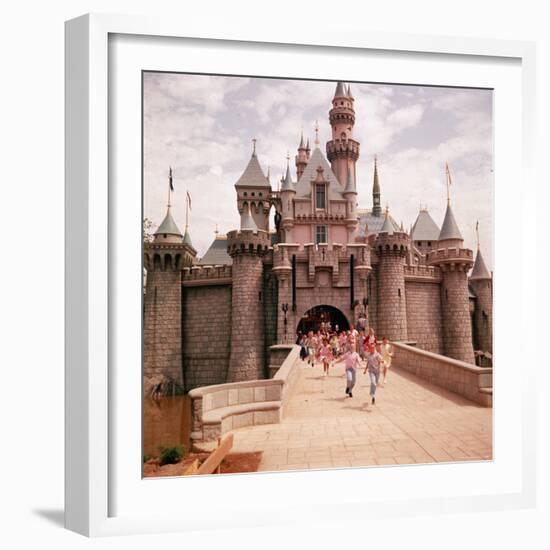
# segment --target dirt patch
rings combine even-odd
[[[161,466],[158,458],[151,459],[144,464],[143,471],[143,477],[150,477],[182,476],[195,459],[199,459],[199,466],[210,455],[207,453],[190,453],[182,460],[175,464],[170,464]],[[228,454],[221,464],[221,473],[248,473],[257,471],[262,457],[262,450],[257,452],[239,453],[232,453]]]

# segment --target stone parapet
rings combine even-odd
[[[441,280],[441,273],[437,266],[411,265],[405,265],[404,268],[405,281],[411,281],[426,282],[439,283]]]
[[[185,286],[195,286],[213,284],[231,284],[232,280],[232,265],[204,265],[202,266],[195,266],[184,268],[182,271],[182,284]]]
[[[437,265],[444,269],[448,266],[456,266],[453,268],[467,271],[473,266],[473,251],[469,249],[454,247],[452,248],[442,248],[432,251],[427,254],[427,263],[430,265]]]
[[[291,394],[298,373],[299,345],[290,345],[285,347],[288,352],[273,379],[247,381],[200,387],[188,392],[192,402],[192,446],[196,449],[206,450],[215,446],[218,439],[231,430],[247,426],[280,422],[284,414],[284,406]],[[284,346],[274,346],[276,355]]]
[[[228,254],[233,257],[235,255],[244,253],[262,255],[266,254],[271,246],[270,235],[267,231],[259,230],[235,230],[227,233],[227,241],[228,245],[227,250]]]
[[[483,406],[492,406],[492,368],[484,368],[417,348],[402,342],[392,342],[394,349],[394,356],[391,365],[407,371],[422,379],[460,395]]]
[[[360,151],[360,144],[356,140],[348,138],[350,139],[334,139],[327,142],[326,146],[327,158],[331,163],[335,158],[342,157],[349,158],[356,161],[359,157]],[[350,111],[350,119],[353,120],[352,125],[354,122],[354,116],[351,115],[352,111]]]

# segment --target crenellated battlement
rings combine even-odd
[[[232,265],[202,265],[198,266],[187,267],[182,270],[182,284],[185,286],[195,286],[199,283],[206,284],[221,284],[221,282],[230,283],[232,278]]]
[[[473,251],[469,249],[456,247],[449,248],[442,248],[429,252],[426,257],[428,265],[438,265],[442,270],[447,269],[452,269],[467,271],[472,267],[474,261],[473,258]]]
[[[434,282],[441,282],[441,273],[438,267],[434,266],[416,265],[405,265],[404,268],[405,281],[425,281],[430,280]]]
[[[344,157],[354,160],[358,159],[360,151],[360,144],[356,140],[349,138],[345,139],[334,139],[327,142],[326,146],[327,158],[332,162],[335,158]]]
[[[266,254],[271,246],[270,234],[266,231],[260,230],[235,230],[227,233],[227,251],[230,256],[241,254],[254,254],[262,256],[262,255]]]
[[[382,232],[377,234],[376,234],[369,237],[369,243],[379,256],[391,254],[391,255],[404,256],[408,253],[410,242],[410,238],[408,234],[404,232],[398,232],[388,233]]]

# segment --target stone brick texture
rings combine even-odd
[[[232,318],[231,329],[231,351],[227,378],[227,382],[235,382],[265,378],[267,376],[265,361],[265,341],[263,292],[264,288],[263,265],[261,257],[253,253],[244,253],[233,256]]]
[[[229,360],[232,312],[231,308],[232,300],[232,289],[231,285],[184,287],[183,312],[183,366],[187,390],[206,385],[225,383],[229,366]]]
[[[144,306],[144,375],[147,380],[170,380],[176,388],[190,389],[206,385],[269,378],[269,346],[294,343],[295,332],[301,317],[314,306],[327,305],[339,309],[352,324],[363,311],[362,299],[368,297],[368,319],[378,337],[385,335],[394,341],[415,341],[419,348],[474,364],[473,349],[492,350],[492,291],[489,281],[468,281],[466,268],[471,256],[457,257],[457,266],[453,266],[450,253],[433,251],[435,268],[429,265],[407,266],[402,236],[398,236],[399,248],[380,249],[378,241],[371,245],[370,271],[357,271],[354,280],[355,306],[351,305],[349,248],[341,247],[340,252],[321,254],[289,244],[287,264],[296,256],[296,309],[292,309],[292,282],[290,269],[277,270],[279,259],[265,243],[266,235],[235,232],[233,240],[227,239],[234,260],[231,268],[203,270],[199,273],[166,262],[162,252],[157,260],[149,263]],[[473,317],[470,312],[468,283],[476,295]],[[285,334],[283,303],[289,304]],[[183,288],[181,278],[182,269],[184,273]]]
[[[415,341],[420,348],[439,354],[443,352],[442,331],[441,298],[440,285],[432,283],[406,281],[405,286],[405,292],[406,296],[408,340]]]
[[[180,273],[173,270],[152,270],[148,271],[146,292],[144,298],[143,351],[143,364],[144,378],[168,382],[174,391],[182,392],[184,386],[182,364],[181,329],[181,292]]]
[[[408,339],[407,328],[407,315],[404,270],[404,255],[398,250],[392,249],[379,251],[377,307],[377,331],[379,336],[386,336],[392,340],[404,341]]]
[[[442,269],[441,299],[442,319],[443,350],[446,356],[469,363],[474,363],[471,318],[469,308],[469,295],[467,275],[463,269],[448,269]]]
[[[474,325],[474,349],[491,353],[493,352],[492,331],[493,320],[492,309],[492,281],[484,279],[474,279],[469,282],[476,295],[476,304],[473,317]]]

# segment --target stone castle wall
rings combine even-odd
[[[443,353],[442,334],[442,327],[440,287],[439,283],[433,283],[414,281],[406,281],[405,286],[407,313],[408,340],[415,341],[418,347],[431,352],[439,354]]]
[[[266,374],[264,310],[263,303],[264,280],[263,265],[261,258],[252,253],[237,254],[233,259],[232,319],[231,326],[231,350],[227,382],[235,382],[265,378]]]
[[[474,365],[474,358],[472,342],[472,326],[469,308],[469,294],[466,272],[458,269],[454,270],[444,269],[442,275],[441,294],[443,349],[445,355]]]
[[[181,346],[181,293],[180,272],[171,269],[163,270],[159,265],[148,271],[146,291],[144,298],[143,351],[143,369],[144,379],[154,384],[165,383],[172,387],[170,391],[183,391],[183,380]]]
[[[469,281],[476,294],[476,305],[473,317],[474,325],[474,349],[492,353],[492,281],[483,279],[478,279]]]
[[[231,326],[232,319],[231,306],[232,294],[230,285],[213,285],[184,287],[183,306],[183,365],[187,390],[206,385],[225,383],[229,365]]]

